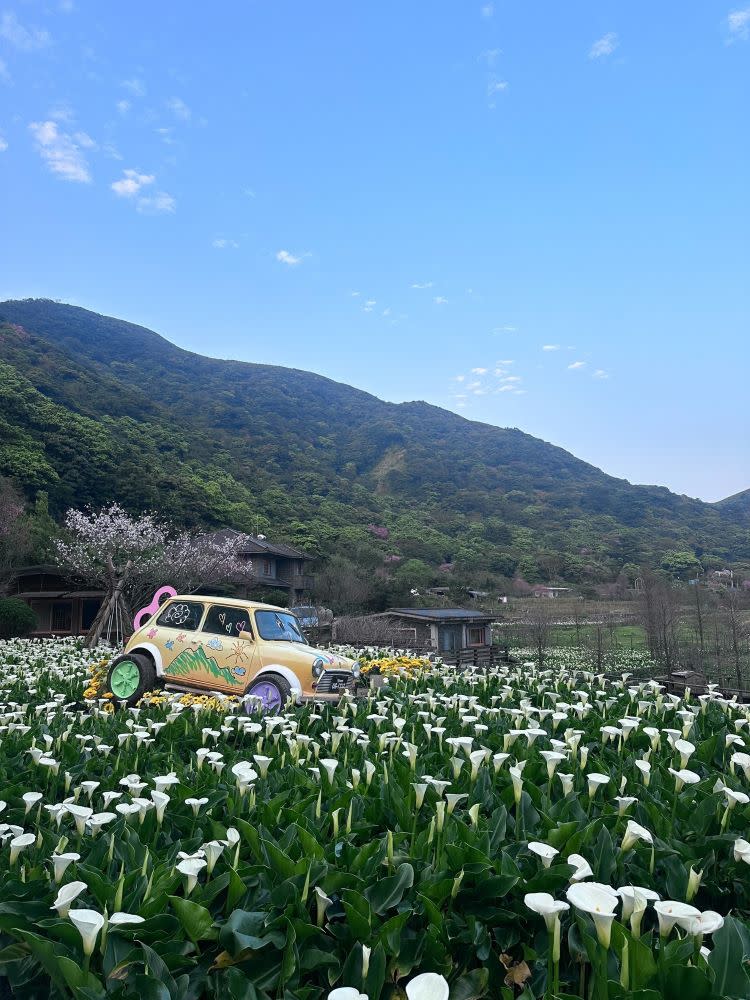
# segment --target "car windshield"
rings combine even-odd
[[[260,636],[266,640],[286,641],[300,643],[305,643],[305,639],[301,632],[296,618],[292,614],[270,611],[257,611],[255,615],[257,629]]]

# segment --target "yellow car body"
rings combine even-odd
[[[310,646],[307,642],[297,619],[286,609],[247,600],[198,595],[170,597],[148,621],[133,634],[121,656],[110,666],[110,689],[120,701],[132,701],[136,694],[141,695],[145,680],[134,688],[128,679],[128,668],[134,684],[134,667],[149,677],[152,664],[156,679],[168,687],[193,691],[217,692],[242,697],[254,693],[268,710],[281,708],[273,690],[280,690],[282,704],[288,697],[336,699],[346,690],[353,690],[359,671],[356,661]],[[270,701],[263,696],[263,690],[271,692]]]

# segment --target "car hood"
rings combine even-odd
[[[306,644],[286,642],[265,641],[264,646],[265,656],[278,655],[281,661],[293,657],[311,666],[316,659],[322,659],[325,663],[325,670],[351,670],[354,660],[326,650],[320,650]]]

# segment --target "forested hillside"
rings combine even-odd
[[[371,578],[379,570],[420,586],[440,578],[449,563],[454,578],[513,577],[591,582],[613,579],[625,565],[656,564],[671,550],[694,552],[710,563],[750,559],[750,530],[731,504],[713,505],[611,477],[561,449],[516,430],[479,424],[423,402],[392,404],[315,374],[272,366],[210,359],[179,349],[150,330],[46,299],[0,302],[0,475],[12,477],[31,499],[37,491],[48,491],[53,514],[71,505],[98,505],[115,498],[131,510],[154,509],[180,523],[267,531],[344,565],[355,562]]]
[[[750,528],[750,488],[718,502],[715,505],[723,514],[732,518],[735,522],[744,526]]]

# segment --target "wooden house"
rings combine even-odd
[[[104,598],[104,591],[84,588],[61,575],[59,568],[53,565],[38,565],[23,568],[16,572],[11,595],[24,600],[37,615],[37,625],[32,635],[40,637],[59,637],[85,635],[91,626]]]

